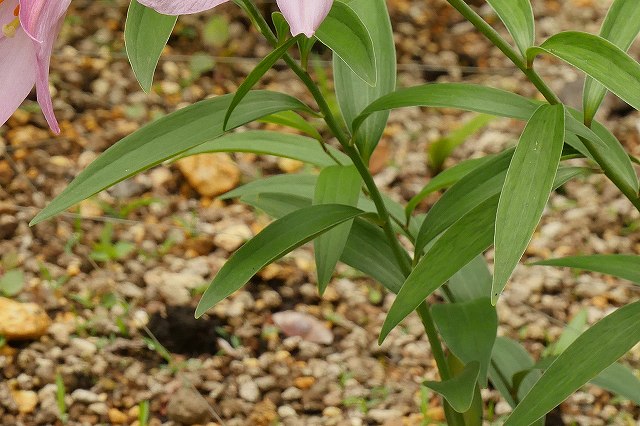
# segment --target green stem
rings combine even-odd
[[[429,309],[426,302],[422,302],[416,310],[421,319],[431,346],[434,358],[439,370],[441,378],[444,381],[451,379],[451,375],[445,355],[441,345],[435,325]]]
[[[559,104],[560,100],[533,68],[528,67],[526,62],[514,48],[500,36],[498,32],[492,27],[463,0],[447,0],[449,4],[457,10],[497,47],[523,72],[550,104]]]
[[[426,302],[422,302],[416,310],[421,319],[431,347],[432,353],[438,369],[442,382],[451,379],[452,377],[438,334],[436,327],[428,306]],[[465,423],[463,415],[455,411],[443,397],[443,403],[449,426],[464,426]]]
[[[314,98],[329,128],[350,158],[361,176],[383,224],[383,229],[398,262],[405,276],[410,275],[412,268],[407,253],[400,243],[393,229],[390,215],[385,205],[381,194],[372,176],[357,149],[350,144],[350,139],[343,130],[318,87],[308,73],[289,55],[285,55],[284,59],[287,64],[306,86]],[[443,380],[448,380],[451,376],[437,331],[426,302],[422,302],[417,311],[422,321],[431,346],[438,369]],[[275,46],[277,43],[277,39],[258,10],[250,0],[242,0],[241,4],[254,21],[269,43]],[[451,414],[450,424],[454,426],[465,424],[461,414],[448,410]]]
[[[333,114],[326,100],[320,90],[311,77],[288,53],[283,58],[287,64],[306,86],[316,102],[329,128],[352,161],[362,178],[376,207],[379,216],[383,224],[383,229],[391,245],[395,256],[405,275],[408,276],[411,271],[411,266],[404,249],[398,240],[393,229],[389,213],[385,205],[381,194],[361,156],[355,147],[351,146],[350,139],[344,131],[336,118]],[[269,43],[275,46],[277,43],[277,39],[260,13],[251,1],[242,1],[243,8],[248,12]]]

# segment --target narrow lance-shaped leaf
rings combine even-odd
[[[492,280],[492,276],[486,260],[483,255],[479,255],[473,260],[451,277],[448,283],[448,292],[453,297],[450,299],[445,295],[450,302],[466,302],[485,297],[490,293]]]
[[[523,56],[526,56],[526,50],[534,45],[535,39],[534,15],[531,5],[530,0],[486,0],[495,11],[510,33]]]
[[[271,14],[272,18],[272,21],[276,31],[276,35],[279,42],[280,43],[284,42],[288,36],[290,32],[290,27],[284,15],[280,12],[275,12]]]
[[[466,412],[471,406],[476,389],[476,385],[480,371],[480,364],[476,361],[467,364],[462,372],[449,380],[441,382],[433,381],[425,381],[423,384],[443,396],[453,409],[460,413]]]
[[[536,381],[543,374],[538,370],[534,370],[517,384],[514,380],[518,373],[525,371],[531,370],[535,364],[529,353],[516,341],[503,337],[498,337],[495,342],[492,355],[492,362],[489,371],[489,377],[492,383],[509,404],[511,407],[515,407],[522,397],[532,388]]]
[[[551,355],[559,355],[577,339],[584,330],[587,324],[588,318],[588,314],[587,310],[583,309],[578,312],[566,326],[557,342],[551,347]]]
[[[257,130],[228,134],[200,145],[181,154],[179,158],[206,153],[229,152],[245,152],[263,155],[272,155],[285,158],[289,158],[322,167],[330,166],[335,164],[334,160],[321,148],[317,140],[303,136],[269,131],[261,131]],[[347,165],[350,161],[346,155],[332,147],[326,147],[338,159]]]
[[[260,179],[248,183],[233,190],[221,195],[219,199],[224,200],[251,195],[269,193],[282,193],[307,198],[311,201],[318,176],[309,174],[282,174]]]
[[[485,387],[487,383],[487,374],[493,347],[497,335],[498,319],[495,307],[491,305],[489,297],[483,297],[469,302],[437,304],[431,308],[434,320],[439,331],[449,350],[458,358],[465,363],[478,362],[480,367],[478,382]]]
[[[514,149],[508,149],[490,159],[463,178],[445,193],[429,211],[419,230],[416,240],[416,252],[421,252],[428,243],[471,210],[493,196],[499,194],[503,187],[507,169],[513,155]]]
[[[539,108],[529,121],[519,141],[507,173],[497,212],[495,239],[495,258],[494,277],[492,287],[492,303],[496,303],[510,276],[526,249],[539,222],[551,192],[561,157],[565,131],[565,111],[562,105],[546,105]]]
[[[359,198],[361,187],[361,178],[355,166],[331,166],[323,169],[318,178],[315,191],[314,204],[318,205],[325,204],[338,204],[356,206]],[[323,294],[330,280],[336,265],[341,256],[347,241],[353,221],[347,221],[318,237],[314,242],[316,266],[317,270],[319,293]]]
[[[241,247],[223,266],[205,292],[196,310],[196,317],[199,317],[216,304],[246,284],[259,270],[339,224],[344,223],[364,213],[360,210],[349,206],[329,204],[308,207],[294,212],[272,223],[256,236]]]
[[[231,101],[231,95],[226,95],[196,103],[159,119],[128,136],[111,147],[102,154],[72,181],[66,189],[32,220],[31,225],[36,224],[50,218],[77,203],[123,180],[158,164],[200,144],[218,137],[224,134],[222,122],[226,111]],[[236,127],[264,116],[285,110],[304,110],[308,108],[300,101],[287,95],[266,91],[256,91],[249,94],[237,109],[230,126]]]
[[[354,119],[352,124],[353,132],[357,134],[362,123],[373,113],[400,108],[420,106],[425,107],[455,108],[504,117],[508,117],[526,120],[532,115],[540,104],[530,99],[509,92],[480,85],[461,83],[430,83],[423,85],[399,90],[376,99],[370,104]]]
[[[604,21],[600,34],[601,37],[611,42],[622,50],[627,51],[640,32],[640,8],[637,0],[615,0],[611,6]],[[583,106],[586,123],[591,123],[606,94],[605,87],[588,76],[585,81],[585,85],[583,99]]]
[[[377,226],[361,218],[356,218],[351,228],[348,239],[340,260],[346,264],[366,274],[380,283],[388,290],[394,293],[399,291],[405,278],[395,259],[395,255],[383,231]],[[270,193],[243,195],[241,201],[264,211],[269,215],[275,218],[280,218],[288,214],[311,205],[310,199],[288,194]],[[410,260],[407,254],[407,262]]]
[[[347,4],[335,1],[328,15],[315,33],[316,38],[328,47],[361,79],[371,86],[375,86],[377,82],[376,54],[369,31],[356,12]]]
[[[387,315],[379,336],[380,343],[384,340],[391,330],[416,308],[428,296],[437,289],[459,270],[490,246],[493,240],[495,217],[498,200],[497,194],[475,208],[445,231],[418,263],[403,285]]]
[[[638,176],[631,162],[631,159],[615,136],[604,126],[595,120],[592,124],[592,131],[604,144],[604,146],[594,143],[592,139],[582,136],[580,139],[591,154],[593,159],[602,169],[606,175],[626,196],[634,198],[631,194],[637,193],[639,185]],[[581,119],[583,114],[570,108],[569,112],[573,118]],[[569,134],[566,136],[578,138],[576,136]],[[572,143],[568,139],[566,143]]]
[[[394,251],[384,233],[379,227],[358,217],[354,222],[341,258],[344,263],[367,274],[393,293],[398,293],[405,279],[401,268],[395,259]],[[407,261],[411,260],[407,256]]]
[[[357,76],[341,58],[335,55],[333,59],[336,93],[341,112],[349,129],[354,118],[368,105],[377,98],[394,90],[396,85],[396,61],[395,46],[391,24],[385,0],[353,0],[348,4],[359,16],[367,29],[372,39],[376,62],[376,71],[377,81],[375,87],[370,86]],[[355,142],[367,162],[383,134],[389,116],[388,112],[381,112],[368,119],[360,133],[356,137]]]
[[[224,130],[226,130],[231,116],[235,109],[249,92],[259,81],[273,66],[282,56],[286,54],[289,48],[296,42],[296,38],[292,38],[285,42],[274,50],[261,61],[255,67],[240,86],[234,95],[225,115],[223,123]]]
[[[361,114],[354,119],[352,125],[353,131],[357,138],[361,124],[372,114],[399,108],[420,106],[424,107],[445,108],[453,108],[524,120],[529,120],[538,107],[545,103],[526,98],[516,94],[484,86],[464,83],[431,83],[420,86],[398,90],[381,97],[374,101],[363,110]],[[568,131],[574,134],[587,139],[596,147],[607,150],[607,144],[595,133],[572,115],[567,113],[566,126]],[[594,158],[581,141],[575,144],[576,138],[566,139],[569,144],[587,158]]]
[[[405,216],[408,221],[416,207],[427,197],[434,192],[444,189],[453,185],[459,181],[471,172],[475,170],[484,164],[492,158],[491,155],[479,158],[466,160],[440,173],[431,179],[420,192],[409,200],[405,209]]]
[[[603,255],[577,256],[546,260],[533,263],[535,265],[555,266],[566,267],[581,269],[612,275],[635,282],[640,285],[640,256],[634,255],[615,255]]]
[[[151,89],[154,73],[161,54],[171,34],[177,20],[177,16],[169,16],[160,14],[152,9],[142,5],[136,0],[132,0],[129,7],[126,20],[124,33],[126,52],[135,75],[143,90],[147,91]]]
[[[636,404],[640,406],[640,379],[636,377],[631,369],[619,363],[614,363],[589,382],[593,384],[632,401]]]
[[[614,44],[598,36],[582,32],[569,31],[557,34],[545,41],[541,46],[530,48],[527,53],[528,62],[532,63],[536,55],[546,52],[555,56],[581,70],[602,84],[612,92],[637,110],[640,109],[640,64]]]
[[[311,206],[311,200],[300,196],[280,193],[259,193],[257,194],[250,194],[240,197],[240,201],[264,212],[268,215],[275,219],[278,219],[300,209]]]
[[[286,126],[298,130],[319,141],[323,141],[323,138],[315,127],[294,111],[285,111],[277,113],[262,118],[258,121],[266,123],[276,124],[282,126]]]
[[[432,293],[448,280],[458,271],[487,249],[491,244],[494,238],[496,215],[499,196],[494,195],[467,213],[450,227],[437,239],[418,263],[404,283],[385,320],[380,333],[379,342],[383,341],[391,330],[398,324]],[[577,176],[584,174],[584,169],[578,168],[566,168],[559,171],[555,181],[554,188],[559,187]]]
[[[555,360],[521,402],[507,420],[505,426],[523,425],[532,423],[558,405],[570,395],[611,365],[637,344],[640,340],[640,302],[635,302],[619,309],[606,317],[587,330]]]

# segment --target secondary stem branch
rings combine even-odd
[[[501,37],[499,33],[492,27],[463,0],[447,0],[449,4],[457,10],[498,48],[523,72],[550,104],[559,104],[560,100],[537,73],[534,69],[528,67],[525,61],[513,47]]]

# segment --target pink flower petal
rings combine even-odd
[[[0,125],[3,125],[11,116],[29,94],[34,85],[36,77],[36,66],[37,60],[35,51],[33,48],[33,42],[25,32],[19,29],[12,38],[0,38],[0,84]]]
[[[42,44],[36,44],[37,69],[36,70],[36,86],[37,100],[41,108],[46,120],[52,131],[59,135],[60,129],[54,113],[49,87],[49,72],[51,55],[55,41],[63,23],[62,17],[56,27],[52,28],[50,34],[46,35]]]
[[[70,4],[70,0],[20,0],[20,21],[22,26],[29,36],[35,41],[43,43],[46,37],[50,36],[54,29],[58,28],[59,22],[64,16]]]
[[[333,0],[277,0],[277,4],[288,22],[291,28],[292,35],[304,34],[308,37],[312,37],[317,29],[327,16],[333,4]]]
[[[199,13],[213,8],[230,0],[137,0],[142,4],[153,9],[162,14],[171,15],[179,15]]]

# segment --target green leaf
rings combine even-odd
[[[609,178],[625,195],[632,194],[637,194],[639,185],[638,177],[629,156],[615,136],[605,127],[597,121],[592,123],[592,130],[594,134],[602,144],[595,142],[593,138],[582,136],[579,139],[586,147],[594,160],[602,169]],[[582,115],[580,112],[570,109],[571,116],[577,120],[582,120]],[[571,137],[574,135],[568,134],[567,137]]]
[[[517,387],[514,378],[521,372],[531,370],[535,365],[534,361],[526,350],[517,342],[504,337],[499,337],[495,340],[492,356],[492,360],[489,372],[489,377],[492,383],[509,404],[511,407],[515,407],[517,403],[533,386],[538,379],[543,374],[538,370],[533,370],[531,374],[526,375]]]
[[[290,32],[290,27],[288,23],[281,12],[273,12],[272,15],[272,21],[274,25],[279,43],[282,43],[288,36]]]
[[[223,200],[252,195],[266,193],[283,193],[306,198],[310,200],[312,199],[318,176],[309,174],[282,174],[260,179],[253,181],[233,190],[221,195],[219,199]]]
[[[206,153],[227,152],[245,152],[263,155],[271,155],[298,160],[307,163],[321,167],[330,166],[336,164],[322,149],[317,140],[298,135],[258,130],[229,134],[199,145],[181,154],[179,158]],[[349,163],[349,157],[332,147],[327,147],[330,152],[343,163]]]
[[[601,29],[600,36],[626,52],[637,37],[640,30],[640,11],[637,0],[615,0],[611,6]],[[585,85],[583,97],[583,109],[585,113],[585,123],[591,123],[606,94],[606,88],[588,76],[585,81]]]
[[[428,296],[454,275],[458,271],[491,245],[493,238],[493,232],[498,199],[496,195],[473,209],[450,227],[436,241],[418,263],[404,283],[387,316],[380,333],[379,342],[383,341],[391,330],[416,308]]]
[[[21,292],[25,284],[24,275],[22,271],[17,269],[13,269],[6,272],[0,278],[0,293],[7,297],[11,297],[15,296]]]
[[[509,149],[490,159],[464,177],[446,192],[428,212],[417,235],[415,247],[416,252],[421,252],[428,243],[471,210],[502,191],[507,169],[510,163],[514,150]]]
[[[240,197],[240,201],[263,211],[270,216],[277,219],[300,209],[311,206],[311,199],[294,195],[278,193],[258,193],[256,194],[251,194]]]
[[[358,135],[359,128],[369,115],[379,112],[398,108],[418,106],[440,108],[453,108],[524,120],[529,120],[538,107],[546,104],[505,91],[484,86],[464,83],[434,83],[399,90],[379,98],[364,109],[360,115],[353,120],[353,132]],[[570,114],[567,114],[566,126],[568,131],[587,139],[595,146],[607,150],[607,144],[603,141],[590,129]],[[591,154],[579,140],[576,144],[576,138],[571,138],[566,141],[587,158],[592,158]]]
[[[627,367],[619,363],[614,363],[609,367],[602,371],[600,374],[590,381],[593,384],[630,400],[640,406],[640,379]]]
[[[439,172],[446,160],[456,148],[462,144],[471,136],[486,126],[491,121],[496,117],[484,114],[480,114],[442,138],[430,144],[428,150],[428,160],[430,169]]]
[[[368,105],[377,98],[394,90],[396,86],[396,59],[395,46],[391,24],[385,0],[353,0],[348,5],[356,12],[369,32],[373,45],[375,57],[380,59],[376,61],[376,70],[377,82],[375,87],[371,87],[355,74],[344,61],[336,55],[333,61],[335,84],[337,97],[343,117],[349,127],[354,118]],[[367,163],[370,157],[382,136],[389,114],[383,111],[368,119],[354,141]]]
[[[366,274],[380,283],[388,290],[394,293],[399,291],[405,279],[401,269],[396,262],[394,253],[383,231],[377,226],[360,218],[356,218],[352,226],[340,260],[346,264]],[[240,200],[263,211],[275,218],[280,218],[294,211],[311,205],[311,199],[288,194],[268,193],[245,195]],[[407,260],[410,260],[407,254]]]
[[[495,257],[494,276],[492,288],[492,304],[496,303],[510,276],[526,249],[539,222],[553,187],[561,156],[565,132],[565,111],[563,105],[549,106],[540,107],[529,121],[520,139],[508,170],[497,211],[495,236]]]
[[[527,53],[528,62],[532,63],[536,55],[546,52],[568,63],[581,70],[603,85],[612,92],[637,110],[640,109],[640,64],[614,44],[600,37],[587,33],[570,31],[557,34],[548,39],[539,47],[530,48]]]
[[[462,372],[449,380],[441,382],[431,381],[424,381],[424,385],[433,390],[444,397],[454,410],[460,413],[464,413],[470,409],[474,396],[477,382],[480,371],[480,364],[475,361],[467,364]]]
[[[361,125],[368,116],[377,112],[400,108],[418,106],[440,108],[455,108],[498,116],[528,120],[540,103],[509,92],[480,85],[461,83],[431,83],[423,85],[399,90],[381,97],[370,104],[352,121],[353,132],[357,133]]]
[[[589,270],[589,271],[598,272],[615,276],[632,281],[640,285],[640,256],[634,255],[624,255],[614,254],[612,255],[603,255],[575,256],[541,261],[533,263],[533,265],[558,266]]]
[[[466,160],[446,170],[432,178],[424,188],[416,195],[409,200],[405,209],[405,215],[407,222],[415,209],[426,197],[435,192],[451,186],[455,184],[471,172],[480,167],[492,158],[492,155],[479,158]]]
[[[316,128],[294,111],[285,111],[267,116],[257,121],[261,122],[275,124],[292,128],[298,130],[319,141],[323,141],[322,137]],[[344,157],[348,158],[346,155]]]
[[[530,0],[487,0],[487,2],[495,11],[508,30],[522,54],[525,58],[527,49],[534,45],[535,39],[534,15],[531,5]]]
[[[587,324],[588,313],[584,308],[578,312],[565,328],[557,342],[553,346],[552,355],[559,355],[567,349],[582,333]]]
[[[355,207],[358,203],[361,187],[361,178],[355,166],[331,166],[323,169],[318,178],[315,190],[314,205],[331,204],[341,204]],[[353,221],[347,221],[318,237],[314,242],[315,256],[317,270],[319,294],[323,294],[330,280],[336,265],[341,256],[347,241]]]
[[[530,424],[558,405],[566,398],[615,362],[640,341],[640,302],[635,302],[619,309],[603,319],[586,331],[552,363],[506,421],[504,426]]]
[[[223,134],[222,123],[224,115],[231,101],[231,96],[227,95],[202,101],[163,117],[126,137],[111,147],[101,155],[72,181],[66,189],[32,220],[31,225],[39,223],[61,212],[75,204],[125,179],[161,163],[203,143],[215,139]],[[307,109],[305,105],[293,97],[269,91],[256,91],[250,93],[236,110],[230,127],[237,127],[259,118],[279,111],[297,109]]]
[[[231,116],[235,109],[250,91],[259,81],[273,66],[280,58],[287,53],[288,49],[296,42],[296,38],[292,38],[280,45],[255,66],[237,90],[226,112],[223,123],[223,129],[226,130]]]
[[[469,302],[438,304],[431,308],[434,320],[439,331],[449,350],[458,358],[466,364],[475,361],[479,363],[480,369],[478,381],[482,386],[486,387],[488,369],[495,339],[497,335],[498,319],[495,307],[491,305],[489,297],[483,297]]]
[[[210,308],[246,284],[259,270],[290,252],[338,225],[363,214],[361,210],[349,206],[328,204],[308,207],[294,212],[272,223],[261,232],[242,246],[223,266],[205,292],[196,310],[196,317],[200,317]]]
[[[489,295],[491,290],[492,276],[488,268],[487,262],[483,256],[479,255],[449,279],[448,288],[453,297],[456,302],[468,302]]]
[[[124,35],[127,55],[135,75],[143,90],[148,92],[151,88],[153,81],[153,76],[161,54],[169,38],[177,20],[177,16],[169,16],[160,14],[153,10],[142,5],[136,0],[131,0],[126,19]]]
[[[402,271],[395,260],[395,255],[383,231],[379,227],[361,219],[356,219],[353,224],[346,245],[342,254],[341,261],[350,266],[365,273],[380,283],[388,290],[394,293],[398,293],[405,279]]]
[[[453,224],[437,239],[418,263],[403,285],[384,322],[379,339],[381,343],[389,332],[417,307],[426,298],[454,275],[458,271],[487,249],[492,243],[494,236],[496,214],[499,195],[494,195],[468,212]],[[584,173],[582,168],[567,168],[559,171],[553,188],[557,188],[573,178]]]
[[[376,56],[372,39],[367,28],[358,15],[350,6],[341,2],[334,2],[330,12],[315,33],[315,37],[332,50],[334,54],[338,57],[360,78],[370,86],[375,87],[377,82]]]

